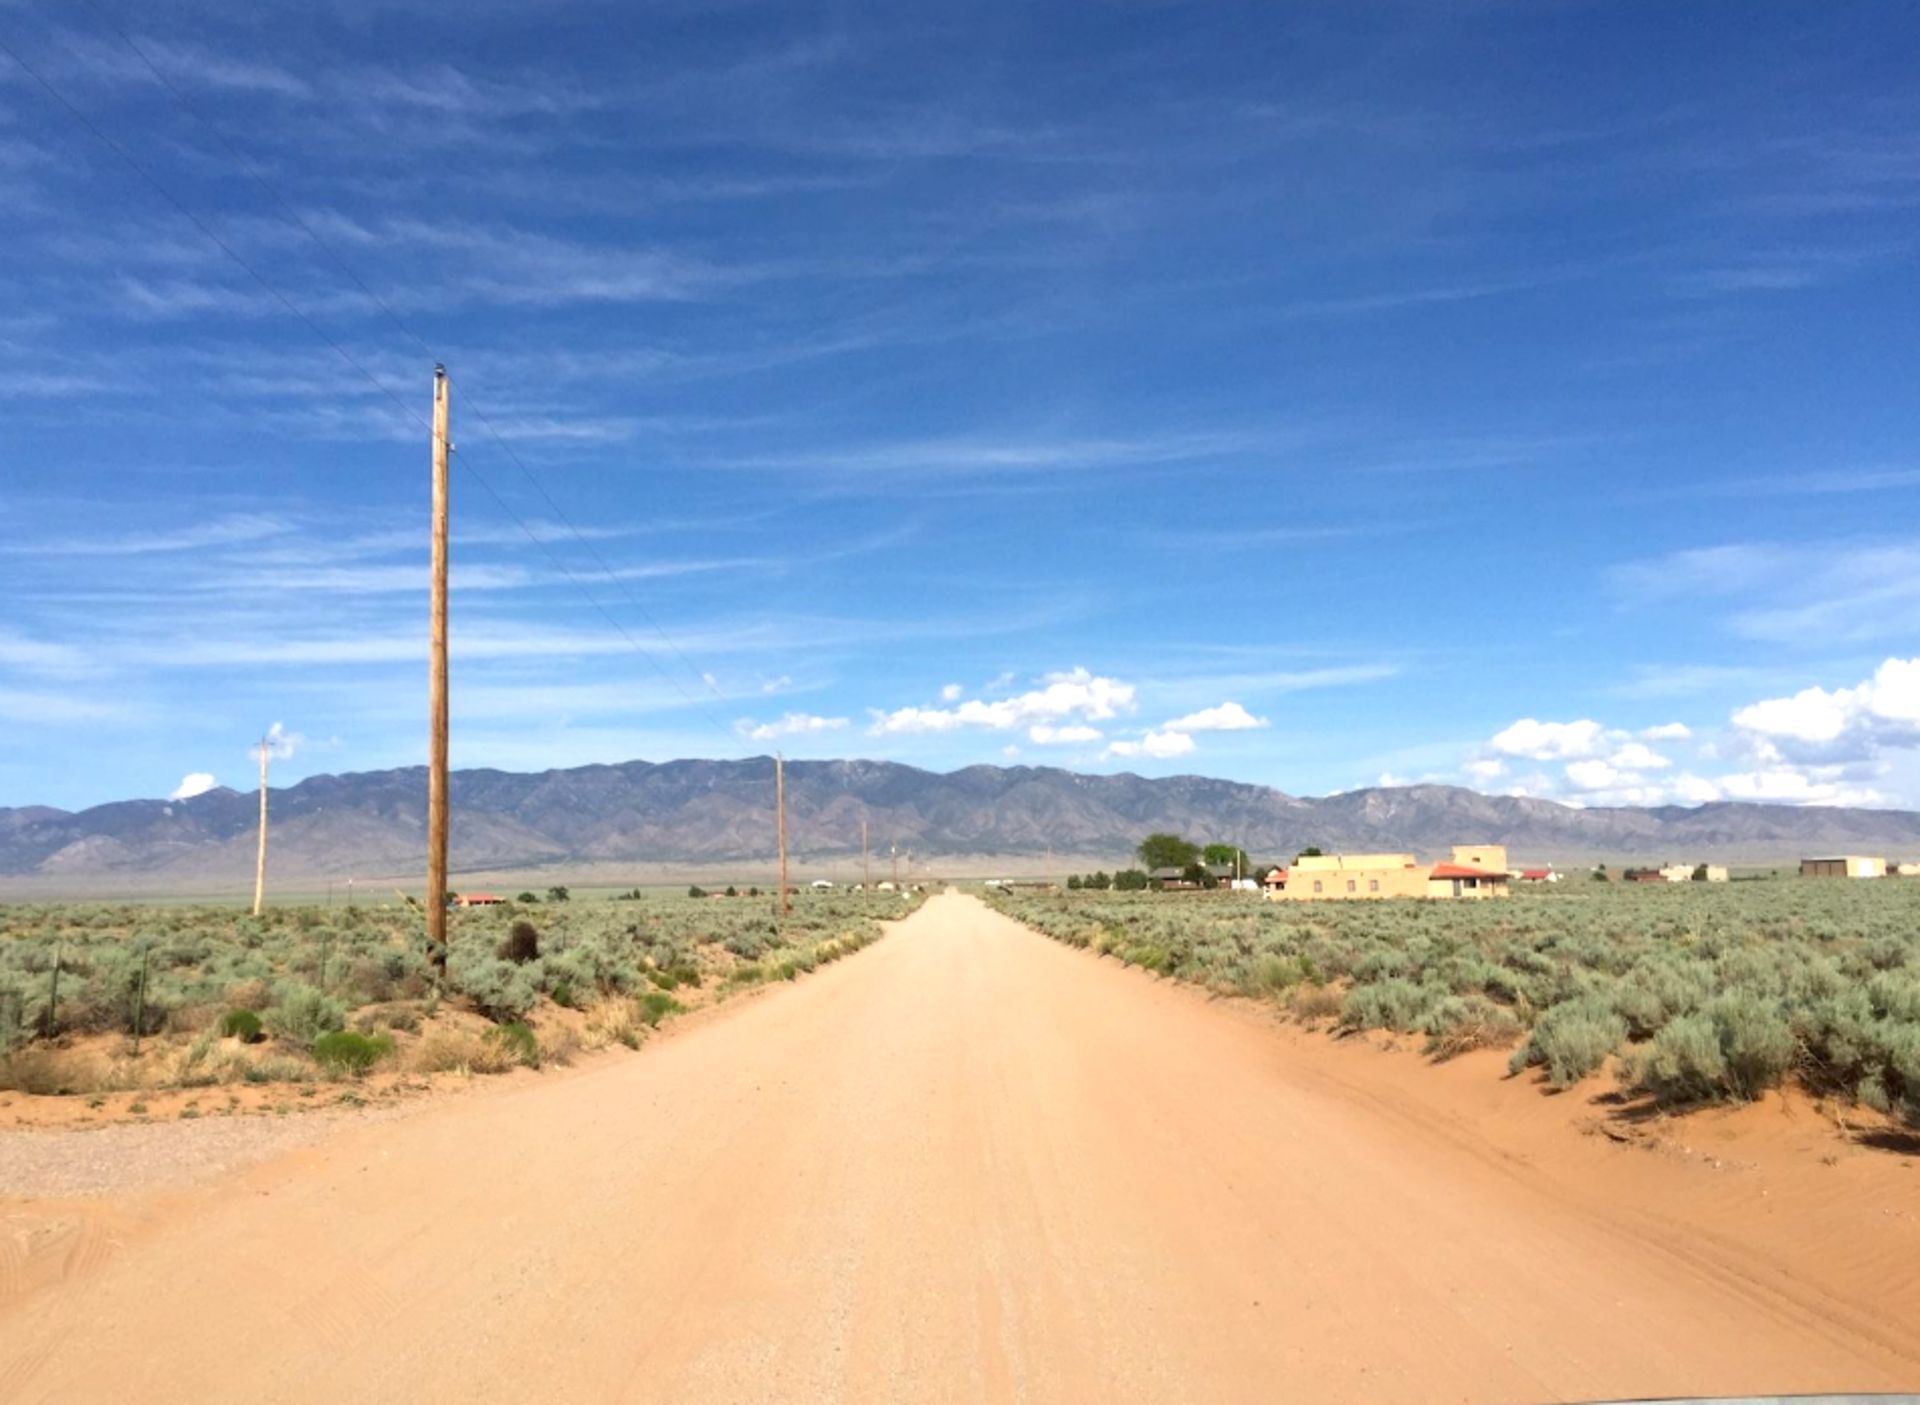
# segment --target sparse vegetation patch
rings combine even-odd
[[[1611,1065],[1629,1087],[1669,1106],[1753,1098],[1788,1081],[1920,1123],[1920,881],[1812,882],[1787,879],[1729,884],[1578,884],[1486,904],[1409,902],[1301,907],[1223,893],[1131,894],[1084,884],[1069,893],[989,889],[989,902],[1058,940],[1213,989],[1276,1001],[1304,1023],[1334,1018],[1339,1029],[1421,1035],[1433,1057],[1450,1057],[1474,1048],[1512,1046],[1512,1071],[1538,1069],[1549,1087],[1567,1089]]]

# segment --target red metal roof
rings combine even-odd
[[[1270,884],[1276,883],[1283,884],[1287,882],[1289,872],[1288,868],[1275,868],[1269,872],[1265,881]]]
[[[1431,869],[1429,877],[1440,879],[1462,879],[1473,878],[1490,880],[1504,879],[1508,876],[1503,872],[1489,871],[1452,863],[1438,863]]]
[[[1544,868],[1522,870],[1521,876],[1523,879],[1540,881],[1548,878],[1553,870]]]

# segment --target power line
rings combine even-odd
[[[378,294],[233,142],[165,74],[138,43],[93,0],[88,0],[89,7],[179,105],[221,145],[244,175],[380,310],[392,326],[436,364],[445,360]],[[670,652],[722,702],[725,695],[697,668],[646,605],[625,584],[590,540],[581,532],[476,401],[467,405],[491,438],[577,542],[592,557],[602,573],[649,624]]]
[[[226,257],[244,271],[286,311],[399,408],[402,414],[431,433],[429,423],[392,389],[293,302],[278,287],[229,244],[123,146],[68,99],[5,39],[0,37],[0,49],[68,115],[115,155],[191,224]],[[714,716],[710,709],[693,697],[651,652],[643,647],[572,572],[547,543],[520,516],[465,456],[454,453],[461,465],[505,513],[636,653],[643,657],[734,746],[740,745],[737,736]],[[584,546],[588,543],[476,406],[475,413],[507,454]],[[303,221],[295,220],[333,258],[408,337],[431,354],[424,342],[401,321]],[[650,614],[602,561],[602,570],[655,627],[689,669],[692,665]],[[158,77],[150,62],[124,34],[120,35]],[[187,110],[204,124],[205,120],[187,104]],[[169,82],[168,90],[179,95]],[[599,559],[589,544],[588,550]]]

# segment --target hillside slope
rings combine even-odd
[[[1791,858],[1812,849],[1920,855],[1920,816],[1910,812],[1728,803],[1653,809],[1586,809],[1437,785],[1366,789],[1310,800],[1258,785],[1192,776],[1086,775],[1054,768],[974,766],[944,775],[885,761],[793,761],[787,766],[792,851],[801,858],[857,853],[864,818],[877,851],[894,844],[923,856],[1127,855],[1141,836],[1155,829],[1238,842],[1259,860],[1289,855],[1306,846],[1435,852],[1454,842],[1505,842],[1517,857],[1570,863],[1594,857],[1670,861]],[[491,770],[456,771],[451,780],[454,865],[459,870],[518,868],[565,863],[738,862],[767,858],[772,848],[772,760],[633,762],[522,774]],[[0,874],[75,877],[109,874],[189,879],[250,872],[257,798],[222,788],[186,801],[131,800],[70,813],[43,807],[0,809]],[[272,794],[275,873],[281,877],[413,872],[424,853],[425,776],[422,767],[311,778]]]

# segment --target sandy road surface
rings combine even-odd
[[[1296,1067],[1286,1041],[1183,990],[1053,944],[957,895],[937,898],[877,947],[628,1058],[568,1079],[452,1101],[400,1122],[358,1129],[183,1198],[138,1227],[89,1235],[55,1285],[16,1290],[0,1314],[0,1399],[883,1401],[1515,1401],[1684,1392],[1920,1388],[1920,1334],[1909,1283],[1849,1300],[1671,1221],[1662,1227],[1562,1188],[1470,1138]]]

